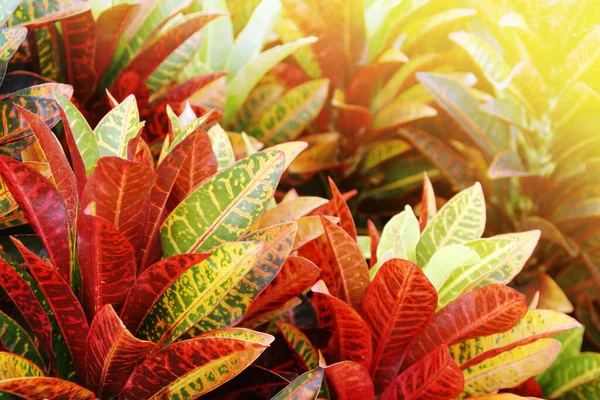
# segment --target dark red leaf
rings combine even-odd
[[[81,213],[78,222],[78,248],[79,262],[82,278],[81,296],[83,305],[88,318],[92,321],[93,315],[107,303],[119,308],[123,303],[136,278],[136,265],[134,249],[124,235],[118,231],[114,225],[102,217]]]
[[[480,288],[461,296],[438,312],[427,327],[411,345],[405,361],[406,365],[412,365],[443,344],[448,345],[456,344],[469,339],[507,331],[511,329],[515,324],[521,320],[527,311],[526,296],[509,287],[495,284]]]
[[[420,399],[441,400],[452,399],[460,395],[463,390],[464,382],[464,378],[461,370],[450,356],[449,351],[447,346],[443,345],[437,348],[430,354],[426,357],[400,374],[389,387],[382,396],[382,400],[416,400]]]
[[[336,214],[340,219],[339,225],[344,229],[353,240],[357,241],[357,233],[354,221],[350,210],[345,200],[332,179],[328,177],[330,187],[333,197],[334,204],[336,209]]]
[[[78,199],[75,176],[63,151],[61,144],[53,133],[44,123],[40,118],[26,109],[19,106],[15,106],[19,112],[20,116],[24,119],[29,127],[32,131],[49,165],[52,176],[53,176],[56,188],[63,200],[67,210],[71,226],[75,225]]]
[[[25,399],[63,400],[69,399],[86,400],[92,400],[96,399],[94,393],[72,382],[56,378],[36,377],[25,377],[21,378],[9,379],[0,381],[0,390]]]
[[[54,266],[66,281],[70,283],[71,275],[71,253],[67,209],[60,195],[51,183],[42,175],[34,169],[22,163],[0,155],[0,174],[20,207],[24,212],[28,221],[42,241]]]
[[[343,361],[329,366],[325,368],[325,374],[328,382],[335,392],[338,400],[373,400],[375,397],[373,384],[367,368],[353,361]]]
[[[222,386],[202,397],[208,400],[226,400],[253,399],[257,398],[266,399],[270,399],[276,393],[289,384],[289,381],[277,373],[256,365],[252,365],[233,379]]]
[[[145,165],[129,161],[116,157],[104,157],[99,160],[94,172],[90,175],[81,200],[81,209],[86,209],[91,202],[96,202],[95,215],[102,217],[112,223],[130,242],[136,250],[140,248],[144,239],[145,226],[148,216],[149,205],[148,198],[152,189],[154,181],[153,171]]]
[[[61,20],[63,41],[66,60],[65,64],[67,67],[67,81],[74,87],[74,96],[84,101],[90,97],[93,93],[96,81],[96,77],[93,69],[94,65],[94,58],[96,39],[96,25],[91,10]],[[109,58],[105,53],[104,57]]]
[[[142,359],[156,346],[152,343],[135,338],[125,327],[111,306],[106,304],[94,317],[87,340],[86,354],[87,376],[87,386],[95,392],[99,398],[111,397],[117,395],[123,388],[127,380],[137,364]]]
[[[85,342],[89,329],[84,312],[77,298],[66,281],[58,274],[58,272],[32,252],[26,248],[17,240],[13,238],[13,243],[17,246],[31,273],[39,285],[51,308],[67,345],[72,359],[76,369],[77,376],[81,377],[85,376]]]
[[[154,264],[147,268],[138,278],[127,296],[125,303],[121,312],[121,318],[126,327],[132,332],[135,333],[146,315],[160,296],[169,286],[172,282],[188,269],[208,258],[209,254],[183,254],[169,257]]]
[[[397,259],[393,259],[386,262],[381,266],[368,290],[363,303],[363,317],[369,326],[372,334],[374,348],[373,359],[370,372],[374,382],[376,393],[382,393],[398,373],[409,346],[428,324],[433,316],[437,307],[437,292],[419,267],[410,261]]]
[[[368,369],[371,365],[373,350],[372,341],[370,331],[368,326],[361,317],[354,309],[344,302],[326,293],[320,292],[316,285],[313,289],[313,304],[316,311],[319,323],[319,327],[329,330],[333,333],[329,342],[329,348],[335,360],[340,361],[353,361],[363,366]]]

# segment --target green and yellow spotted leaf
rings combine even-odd
[[[422,266],[427,265],[433,254],[442,247],[453,244],[462,244],[480,238],[485,228],[486,214],[485,201],[481,185],[477,183],[471,187],[462,191],[445,204],[423,231],[417,247],[417,265]]]
[[[298,355],[307,369],[311,370],[319,367],[319,356],[317,351],[308,338],[302,331],[293,325],[285,322],[277,321],[276,323],[278,328],[283,335],[290,349]]]
[[[213,149],[213,151],[217,159],[218,165],[218,169],[222,170],[231,166],[235,163],[235,156],[232,144],[227,134],[218,123],[209,129],[208,133]]]
[[[544,379],[539,381],[545,396],[551,399],[556,399],[580,386],[588,383],[600,378],[600,354],[596,353],[582,353],[578,355],[567,359],[562,362],[548,374],[544,375]]]
[[[579,400],[596,399],[600,398],[600,380],[594,380],[594,381],[584,384],[569,392],[562,396],[561,395],[561,400]]]
[[[164,346],[175,341],[214,311],[237,283],[250,271],[263,247],[260,242],[239,242],[226,244],[213,249],[211,256],[199,264],[189,269],[178,277],[163,293],[154,304],[141,324],[137,332],[138,337],[157,343],[158,347]]]
[[[493,270],[504,263],[516,246],[516,240],[511,238],[487,238],[472,241],[464,244],[464,246],[474,251],[479,257],[479,261],[475,263],[466,264],[457,269],[453,272],[439,291],[438,296],[439,307],[443,307],[461,294],[466,293],[474,289],[475,284],[479,282]]]
[[[42,370],[46,369],[45,364],[36,344],[26,331],[16,322],[6,314],[0,311],[0,340],[6,349],[11,352],[27,359],[35,364]]]
[[[27,29],[23,27],[18,27],[16,28],[12,28],[4,29],[0,30],[0,68],[3,68],[13,56],[25,38],[27,34]]]
[[[310,399],[316,399],[319,393],[324,377],[324,371],[322,367],[318,367],[303,374],[297,378],[282,390],[275,395],[271,400]]]
[[[167,217],[161,228],[161,232],[164,256],[194,252],[203,252],[223,243],[237,240],[251,228],[271,200],[284,168],[284,152],[268,150],[251,155],[239,161],[232,166],[216,174],[193,192]]]
[[[560,341],[562,345],[560,352],[552,366],[543,373],[536,377],[536,380],[541,384],[548,383],[548,377],[555,369],[560,368],[561,363],[567,359],[579,355],[584,336],[585,327],[579,327],[554,335],[553,338]]]
[[[8,352],[0,352],[0,380],[24,377],[42,377],[45,375],[40,368],[32,362],[18,355]]]
[[[21,0],[5,0],[7,1],[2,1],[0,4],[0,25],[3,25],[8,19],[12,14],[19,4]]]
[[[271,335],[261,332],[243,328],[239,328],[238,327],[212,331],[202,335],[199,337],[206,338],[226,338],[245,341],[260,344],[266,346],[270,345],[274,339]]]
[[[260,84],[251,91],[246,100],[230,123],[231,128],[239,132],[244,130],[249,124],[257,122],[266,110],[270,108],[274,103],[278,101],[285,90],[284,86],[276,83]]]
[[[322,73],[321,68],[312,47],[306,46],[298,49],[294,52],[293,57],[311,79],[316,79],[322,77]],[[302,32],[295,22],[288,18],[281,18],[275,26],[275,30],[284,44],[285,43],[290,43],[300,39],[304,36]]]
[[[57,39],[54,36],[58,34],[48,27],[40,27],[34,31],[39,57],[39,63],[40,71],[43,76],[53,80],[58,80],[59,78],[61,68],[59,54],[55,49]]]
[[[324,79],[305,83],[294,88],[287,93],[276,103],[263,114],[257,124],[252,125],[247,129],[247,133],[264,143],[268,146],[292,140],[296,138],[308,125],[311,121],[317,117],[323,107],[328,94],[329,80]]]
[[[532,343],[518,347],[486,360],[463,371],[465,380],[464,393],[471,396],[491,394],[503,388],[512,388],[543,371],[551,365],[560,350],[560,342],[553,339],[541,339]]]
[[[127,158],[127,146],[130,140],[136,136],[145,123],[139,121],[139,114],[135,97],[136,96],[130,95],[121,103],[102,118],[94,130],[94,133],[100,157],[113,156],[123,158]]]

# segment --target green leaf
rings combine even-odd
[[[422,270],[438,292],[457,269],[462,268],[476,264],[481,261],[480,256],[473,250],[463,245],[451,245],[439,249],[432,257],[428,264]]]
[[[263,113],[259,121],[248,128],[247,133],[269,146],[288,141],[293,140],[301,133],[305,130],[309,123],[318,116],[324,105],[328,95],[329,80],[323,79],[305,83],[296,87],[288,92],[275,104]]]
[[[139,121],[139,115],[135,96],[129,95],[125,100],[103,117],[94,130],[94,133],[100,157],[115,156],[125,159],[127,158],[127,146],[130,140],[134,138],[145,124]]]
[[[16,322],[6,314],[0,311],[0,339],[2,343],[9,351],[25,358],[36,364],[41,370],[45,370],[46,368],[45,364],[36,344],[26,331]]]
[[[293,381],[281,391],[276,394],[271,400],[303,400],[316,399],[321,387],[322,381],[323,383],[324,372],[323,368],[319,367],[309,371],[301,375]]]
[[[218,173],[192,192],[167,218],[161,228],[162,243],[165,257],[172,255],[193,252],[202,252],[222,243],[238,240],[255,223],[271,199],[282,174],[284,165],[284,153],[280,151],[263,151],[241,160],[232,166]]]
[[[27,33],[27,28],[21,27],[16,28],[0,29],[0,68],[4,68],[16,52],[23,41],[26,37]],[[3,10],[3,8],[7,6],[4,4],[0,4],[0,14]],[[0,20],[2,19],[2,15],[0,15]]]
[[[583,342],[585,327],[579,327],[554,335],[553,338],[559,340],[562,344],[560,352],[552,366],[541,374],[536,377],[541,386],[545,386],[549,383],[551,374],[553,370],[560,368],[561,363],[567,359],[576,356],[580,353],[581,346]]]
[[[224,121],[228,123],[245,101],[251,91],[265,74],[277,64],[294,52],[298,48],[316,42],[316,38],[311,37],[298,40],[291,43],[279,45],[265,51],[255,57],[242,67],[236,75],[231,80],[228,85]]]
[[[267,37],[271,32],[276,21],[279,17],[281,8],[280,0],[263,0],[256,8],[247,24],[237,37],[230,52],[224,69],[232,74],[236,74],[248,61],[259,54]]]
[[[7,0],[0,3],[0,25],[3,25],[8,19],[10,17],[21,1],[22,0]]]
[[[229,54],[230,54],[234,41],[232,21],[230,16],[224,16],[209,23],[204,30],[204,40],[202,45],[198,54],[198,59],[210,70],[215,71],[219,71],[224,69]],[[216,12],[229,13],[229,9],[225,0],[202,0],[202,7],[204,12]]]
[[[387,260],[384,256],[387,252],[393,249],[394,242],[401,238],[406,252],[407,259],[413,262],[417,260],[416,251],[416,247],[420,237],[419,223],[411,207],[406,205],[405,210],[395,216],[384,226],[379,244],[377,248],[377,254],[378,264],[380,265]]]
[[[581,385],[588,383],[600,377],[600,354],[596,353],[581,353],[581,354],[565,360],[561,363],[547,375],[547,379],[543,381],[543,389],[544,395],[550,398],[558,398]]]
[[[208,132],[209,137],[212,145],[213,151],[217,159],[218,165],[218,169],[221,170],[231,167],[235,162],[235,156],[232,144],[226,132],[221,127],[219,124],[215,124]]]
[[[10,379],[24,377],[42,377],[45,375],[40,368],[30,361],[18,355],[11,353],[2,351],[0,354],[0,380]]]
[[[453,244],[462,244],[479,238],[484,232],[486,217],[485,201],[481,185],[477,183],[471,187],[464,190],[455,196],[442,207],[431,222],[425,228],[417,245],[417,264],[422,266],[427,265],[433,254],[441,248]]]
[[[246,100],[233,119],[230,123],[230,127],[237,132],[243,131],[249,124],[257,122],[266,110],[267,110],[278,101],[285,90],[285,87],[276,83],[259,85],[251,91]]]

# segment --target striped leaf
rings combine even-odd
[[[553,339],[541,339],[532,343],[512,349],[464,370],[463,373],[465,380],[464,392],[470,396],[483,395],[493,393],[500,389],[514,387],[545,370],[552,364],[560,349],[560,342]]]
[[[546,338],[551,336],[581,326],[576,320],[564,314],[549,310],[530,310],[517,324],[505,331],[498,329],[496,334],[471,338],[450,348],[451,353],[453,357],[463,370],[478,363],[519,346],[522,346],[542,338]],[[522,315],[523,306],[515,315]],[[521,305],[525,303],[521,300]]]
[[[275,395],[271,400],[313,400],[317,398],[323,381],[324,375],[323,368],[319,367],[303,374],[297,378],[282,390]]]
[[[268,146],[289,141],[295,139],[307,127],[310,122],[318,116],[325,103],[328,94],[329,80],[316,80],[298,86],[288,92],[276,103],[270,108],[263,113],[259,121],[255,124],[247,128],[247,133],[251,136],[256,138]]]
[[[273,337],[256,332],[249,338],[231,338],[227,336],[221,337],[216,335],[201,337],[172,344],[154,353],[135,369],[128,381],[120,396],[124,399],[158,399],[166,396],[178,398],[196,398],[233,378],[251,364],[269,345],[273,341]],[[187,360],[183,364],[180,360]]]
[[[226,61],[234,42],[234,38],[232,22],[230,15],[226,15],[208,24],[204,30],[204,41],[199,51],[197,60],[199,61],[209,69],[215,71],[219,71],[224,69]],[[226,0],[202,0],[202,9],[206,12],[217,12],[230,14]]]
[[[389,220],[384,227],[382,232],[380,241],[377,250],[377,257],[379,265],[391,258],[393,254],[387,255],[394,247],[395,243],[401,241],[403,245],[407,259],[413,262],[417,262],[416,247],[420,238],[419,224],[410,206],[406,206],[405,210],[396,215]]]
[[[313,345],[308,337],[298,328],[291,324],[280,321],[276,322],[277,327],[283,336],[288,346],[293,353],[296,354],[304,370],[311,370],[319,367],[319,356],[317,350]]]
[[[44,375],[43,371],[35,364],[27,359],[15,354],[3,351],[0,354],[0,380],[10,379],[24,377],[43,377]]]
[[[213,249],[211,256],[205,260],[182,273],[167,287],[156,301],[143,320],[137,332],[138,337],[154,342],[159,348],[175,341],[186,333],[190,328],[202,321],[214,311],[242,278],[250,271],[262,249],[262,244],[251,242],[240,242],[225,245]]]
[[[11,394],[20,398],[31,399],[57,399],[62,398],[84,400],[94,400],[98,397],[92,392],[72,382],[56,378],[38,377],[25,377],[21,378],[9,379],[0,381],[0,391]]]
[[[552,399],[559,398],[574,389],[580,386],[600,378],[600,353],[583,353],[567,359],[560,363],[558,367],[553,369],[540,383],[543,387],[544,395]]]
[[[418,266],[406,260],[392,259],[383,264],[369,287],[364,300],[362,314],[365,321],[369,326],[372,334],[374,350],[370,372],[374,382],[376,393],[382,393],[397,375],[410,343],[422,332],[430,321],[435,311],[437,304],[437,294],[435,290]]]
[[[342,361],[326,367],[325,370],[327,381],[339,400],[375,400],[373,384],[370,378],[367,368],[357,363],[350,361]]]
[[[554,370],[560,368],[563,361],[572,357],[579,355],[584,336],[585,327],[579,327],[554,335],[553,338],[560,341],[562,345],[559,354],[551,367],[536,377],[536,379],[542,387],[548,384],[550,377]]]
[[[406,365],[412,365],[419,360],[424,358],[442,344],[449,346],[463,341],[510,330],[520,321],[527,311],[527,304],[523,295],[508,287],[499,285],[494,285],[478,289],[470,293],[461,296],[456,300],[436,313],[429,325],[417,338],[411,346],[405,361]],[[456,349],[462,349],[462,344],[457,344]],[[456,361],[460,364],[460,358],[453,357]]]
[[[37,345],[27,331],[22,328],[17,322],[7,315],[0,311],[0,342],[7,350],[32,362],[42,371],[46,371],[46,366],[40,353]]]
[[[235,164],[235,156],[232,144],[227,134],[219,124],[215,124],[208,132],[213,152],[216,157],[218,165],[218,170],[222,170]]]
[[[339,225],[344,229],[353,240],[357,241],[357,232],[352,213],[346,201],[337,187],[334,181],[329,177],[328,178],[329,185],[332,195],[332,201],[335,208],[335,213],[340,219]]]
[[[235,116],[229,124],[236,132],[244,131],[249,124],[257,123],[264,113],[267,110],[278,101],[285,90],[285,87],[276,83],[269,83],[267,84],[261,84],[254,88],[249,94],[247,98]]]
[[[294,199],[279,204],[265,212],[261,217],[259,221],[259,228],[262,229],[279,224],[290,222],[307,215],[322,205],[327,204],[327,200],[320,197],[310,196],[304,196]]]
[[[125,100],[103,117],[94,130],[94,134],[98,148],[100,157],[115,156],[123,159],[127,158],[127,146],[130,140],[137,136],[144,123],[139,121],[139,115],[136,100],[134,96],[130,95]]]
[[[464,377],[460,370],[454,361],[450,356],[447,345],[440,345],[427,356],[405,370],[398,376],[384,393],[381,400],[415,400],[425,398],[435,400],[453,399],[462,392],[464,383]]]
[[[0,68],[4,68],[7,63],[14,55],[25,38],[27,34],[27,29],[23,27],[18,27],[16,28],[9,28],[0,30]]]
[[[143,359],[156,346],[152,343],[140,340],[134,337],[125,327],[115,312],[111,305],[106,305],[94,316],[86,344],[86,350],[87,386],[95,392],[99,398],[116,396],[123,388],[129,376],[139,361]]]
[[[94,92],[96,81],[96,76],[93,66],[93,62],[95,49],[94,47],[97,35],[96,30],[97,29],[91,9],[86,11],[61,20],[62,36],[65,52],[67,75],[67,82],[73,86],[76,98],[81,99],[88,99]]]
[[[9,18],[17,7],[19,6],[20,0],[8,0],[1,3],[0,8],[0,24],[4,24]]]
[[[566,400],[596,399],[600,397],[600,380],[595,380],[588,383],[582,385],[567,393],[560,398]]]
[[[477,183],[471,187],[459,193],[444,205],[424,230],[417,245],[417,265],[426,265],[437,250],[445,246],[453,244],[462,244],[479,238],[482,234],[485,227],[486,214],[484,197],[481,185]]]
[[[231,167],[219,172],[189,195],[166,219],[161,228],[164,256],[207,250],[222,243],[237,240],[254,224],[271,199],[277,184],[283,172],[284,156],[281,151],[264,151],[250,156],[239,161]],[[209,203],[213,207],[205,207]],[[197,209],[201,206],[202,210]]]

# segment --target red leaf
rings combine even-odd
[[[348,360],[353,361],[363,366],[368,369],[371,364],[373,351],[371,335],[368,326],[356,311],[346,303],[326,293],[318,292],[316,286],[312,289],[314,294],[313,299],[314,308],[316,310],[320,328],[323,328],[333,332],[329,344],[329,348],[332,352],[335,360],[344,361]]]
[[[94,58],[96,39],[96,25],[91,10],[72,16],[61,21],[63,39],[67,70],[67,81],[74,87],[74,96],[82,100],[86,100],[93,94],[96,81],[96,77],[93,69],[94,65]],[[105,53],[103,57],[110,58]]]
[[[461,370],[450,356],[447,345],[443,345],[436,348],[433,352],[423,359],[400,374],[389,387],[383,395],[381,400],[416,400],[420,399],[441,400],[452,399],[460,395],[463,390],[464,382],[464,378]]]
[[[249,365],[263,352],[266,347],[265,343],[232,339],[225,337],[200,337],[193,339],[173,343],[151,355],[141,365],[136,368],[127,383],[121,394],[123,399],[148,399],[162,391],[167,396],[169,386],[178,381],[185,381],[180,383],[191,390],[185,392],[191,398],[195,398],[204,392],[209,391],[231,379]],[[206,373],[196,377],[195,381],[190,381],[189,374],[202,367],[210,368],[210,374]],[[236,359],[234,364],[231,359]]]
[[[156,347],[153,343],[135,338],[125,327],[111,306],[106,304],[94,317],[87,340],[86,354],[87,374],[87,386],[96,392],[99,398],[116,396],[123,388],[130,375],[139,361]]]
[[[161,63],[187,39],[209,22],[222,14],[201,14],[186,21],[186,23],[180,24],[166,32],[149,45],[143,48],[131,61],[123,70],[117,79],[113,84],[111,91],[115,88],[120,86],[126,79],[127,73],[132,72],[139,76],[140,82],[144,82]]]
[[[397,374],[399,370],[409,346],[428,324],[433,316],[437,307],[437,294],[434,288],[422,271],[416,264],[406,260],[392,259],[383,264],[371,284],[364,299],[363,310],[363,317],[371,329],[374,347],[373,360],[370,370],[377,394],[383,392]]]
[[[375,397],[373,384],[369,375],[368,369],[358,363],[351,361],[343,361],[329,366],[325,368],[325,373],[328,382],[335,392],[338,400],[373,400]]]
[[[143,244],[138,255],[140,271],[143,271],[146,267],[160,258],[162,254],[162,249],[160,239],[160,227],[164,215],[167,202],[179,173],[193,147],[192,147],[201,132],[193,132],[172,149],[164,158],[158,166],[155,171],[154,185],[150,193],[150,205],[148,219],[142,244]]]
[[[121,312],[121,318],[126,327],[132,332],[135,333],[148,312],[169,285],[188,269],[208,258],[209,254],[183,254],[169,257],[154,264],[147,268],[138,278],[128,294],[125,303]]]
[[[52,363],[56,363],[53,352],[52,345],[52,339],[51,324],[49,319],[44,310],[38,301],[29,285],[14,268],[21,268],[17,266],[13,267],[0,257],[0,285],[23,316],[25,320],[32,330],[38,340],[46,355],[50,358]]]
[[[331,250],[333,272],[341,283],[339,290],[332,293],[345,301],[357,310],[361,310],[363,299],[370,281],[368,267],[362,254],[355,241],[340,227],[321,215],[321,219]]]
[[[305,258],[294,256],[288,256],[279,273],[272,282],[252,303],[243,321],[250,321],[277,309],[281,307],[288,301],[300,294],[315,283],[319,279],[320,271],[314,264]]]
[[[79,151],[66,115],[60,106],[58,107],[63,123],[64,132],[71,161],[76,182],[78,198],[83,192],[87,179],[86,168],[82,157]]]
[[[85,340],[89,329],[85,315],[77,298],[66,281],[53,268],[24,246],[16,239],[12,238],[13,242],[21,254],[34,278],[39,285],[53,312],[68,348],[77,372],[77,376],[81,377],[85,376]]]
[[[339,224],[348,234],[355,242],[357,239],[357,233],[354,221],[350,210],[345,200],[332,179],[328,176],[329,183],[333,197],[334,204],[336,209],[336,214],[340,219]]]
[[[332,199],[327,203],[316,209],[311,212],[310,215],[322,215],[320,214],[329,215],[335,215],[337,210],[336,211],[335,199]],[[341,196],[345,203],[352,198],[357,195],[358,191],[354,189],[344,193]]]
[[[36,377],[24,377],[22,378],[9,379],[0,381],[0,390],[26,399],[62,400],[65,399],[90,400],[96,399],[94,393],[72,382],[56,378]]]
[[[54,266],[66,281],[70,283],[71,265],[71,253],[67,209],[60,195],[51,183],[42,175],[34,169],[22,163],[0,155],[0,174],[19,206],[23,210],[28,221],[38,235],[47,251]]]
[[[75,225],[78,198],[77,193],[77,186],[74,174],[64,153],[60,143],[54,134],[44,123],[40,118],[26,109],[19,106],[15,105],[20,115],[25,121],[35,136],[49,165],[57,190],[63,200],[66,207],[71,226]]]
[[[401,61],[394,61],[390,62],[369,64],[358,71],[354,76],[346,91],[345,96],[346,104],[350,104],[362,106],[368,108],[370,100],[375,90],[381,82],[385,82],[397,68],[401,63]]]
[[[123,234],[119,232],[113,224],[101,217],[80,213],[78,227],[78,245],[79,263],[82,276],[81,299],[87,315],[90,321],[96,312],[108,303],[119,308],[123,303],[135,280],[136,274],[135,252],[132,246]]]
[[[381,237],[374,223],[370,220],[368,220],[367,223],[368,230],[368,234],[370,238],[370,248],[371,256],[369,266],[371,269],[377,262],[377,250]]]
[[[169,207],[174,208],[178,204],[195,188],[203,181],[217,172],[218,166],[217,160],[212,148],[210,139],[207,133],[199,128],[195,141],[193,143],[191,152],[188,155],[176,179],[172,192]]]
[[[489,285],[463,295],[436,313],[431,322],[410,347],[404,365],[412,365],[443,344],[449,346],[469,339],[510,330],[527,313],[527,305],[525,296],[513,289],[503,285]]]
[[[82,197],[81,209],[85,209],[92,201],[96,203],[95,215],[102,217],[112,223],[130,242],[136,250],[141,247],[144,237],[145,224],[148,217],[148,198],[153,186],[154,180],[153,171],[145,165],[128,161],[117,157],[104,157],[99,160],[95,169],[89,178]]]
[[[136,14],[140,4],[120,4],[109,8],[100,14],[96,23],[96,40],[94,48],[95,52],[94,57],[94,71],[98,77],[102,77],[110,65],[112,59],[116,48],[119,43],[119,39],[125,28]]]

